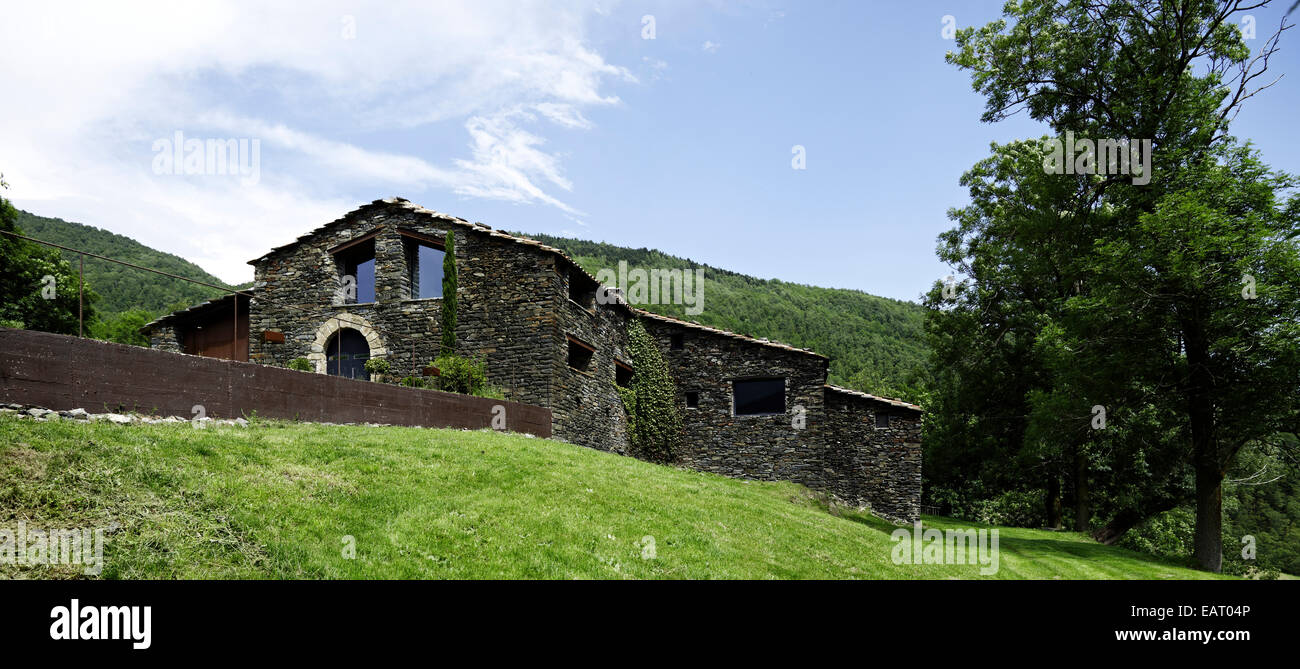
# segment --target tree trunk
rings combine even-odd
[[[1194,542],[1194,554],[1202,569],[1214,572],[1220,572],[1222,568],[1223,553],[1222,540],[1222,474],[1216,462],[1213,467],[1203,467],[1198,461],[1196,477],[1196,520]]]
[[[1048,527],[1052,529],[1061,529],[1062,523],[1061,488],[1060,479],[1056,472],[1052,472],[1048,475],[1045,498],[1045,508]]]
[[[1202,323],[1198,318],[1200,309],[1192,309],[1184,322],[1183,330],[1188,367],[1187,396],[1188,421],[1191,437],[1196,481],[1196,521],[1194,535],[1194,555],[1201,568],[1220,573],[1222,566],[1222,482],[1224,475],[1214,428],[1214,407],[1212,395],[1214,380],[1209,367],[1210,359],[1209,348]]]
[[[1075,447],[1074,458],[1075,510],[1075,529],[1079,532],[1088,532],[1090,518],[1087,459],[1082,444]]]

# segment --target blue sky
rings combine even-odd
[[[659,2],[318,3],[299,9],[242,4],[29,7],[17,10],[0,27],[0,85],[9,101],[0,133],[0,164],[16,206],[38,213],[91,223],[191,259],[229,282],[252,279],[247,261],[372,199],[400,195],[428,207],[504,229],[557,234],[664,251],[746,274],[914,300],[948,270],[934,258],[935,236],[949,226],[945,211],[967,201],[957,179],[997,141],[1041,135],[1044,129],[1023,118],[992,125],[979,123],[984,100],[969,89],[969,76],[943,62],[952,42],[941,37],[945,14],[964,26],[997,19],[1002,2]],[[1255,140],[1272,166],[1300,173],[1295,109],[1300,108],[1300,33],[1290,32],[1269,70],[1287,76],[1247,104],[1234,126],[1237,135]],[[230,175],[157,173],[155,142],[179,131],[189,138],[258,138],[261,151],[256,183]],[[1256,13],[1259,47],[1286,9],[1280,5]],[[807,169],[791,169],[793,146],[805,147]],[[653,17],[654,39],[643,39],[646,15]]]

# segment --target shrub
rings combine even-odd
[[[975,504],[975,520],[986,524],[1019,527],[1043,527],[1046,523],[1043,500],[1045,493],[1041,490],[1031,490],[1029,491],[1008,491],[991,499],[981,500]]]
[[[408,387],[420,388],[425,387],[425,383],[423,377],[411,376],[406,376],[400,380],[400,385]]]
[[[288,368],[293,370],[310,372],[315,370],[312,364],[307,358],[299,357],[291,360],[288,364]]]
[[[364,367],[367,372],[373,375],[375,374],[384,375],[388,374],[391,370],[391,365],[387,359],[383,358],[371,358],[364,363]]]
[[[682,423],[677,404],[677,389],[657,344],[638,319],[632,319],[628,326],[628,343],[634,374],[630,388],[618,387],[628,415],[628,432],[632,456],[655,462],[669,462],[673,460],[681,439]]]
[[[431,377],[435,388],[444,391],[470,395],[481,395],[486,385],[486,371],[484,363],[452,354],[442,355],[432,362],[433,366],[437,367],[440,373],[438,377]]]

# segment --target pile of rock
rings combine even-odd
[[[220,425],[246,427],[250,424],[244,418],[226,419],[214,419],[205,416],[189,419],[178,416],[169,416],[165,417],[144,415],[136,413],[105,413],[93,414],[82,408],[58,411],[41,407],[12,403],[0,405],[0,416],[6,415],[43,422],[47,421],[68,420],[92,422],[108,422],[116,424],[127,424],[138,423],[145,424],[194,423],[198,425]]]

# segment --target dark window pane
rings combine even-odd
[[[419,283],[415,297],[424,298],[438,298],[442,296],[443,265],[445,253],[441,250],[429,245],[419,245],[417,258]]]
[[[699,404],[699,394],[695,391],[690,391],[685,394],[686,398],[686,404],[687,408],[698,408]]]
[[[358,263],[354,269],[354,275],[356,279],[356,301],[359,303],[367,303],[375,301],[375,262],[373,257]]]
[[[677,333],[670,335],[670,348],[676,350],[681,350],[684,346],[684,339],[682,333]]]
[[[889,427],[890,422],[890,418],[889,414],[881,413],[877,413],[875,419],[876,423],[876,427],[880,428]]]
[[[331,375],[362,379],[369,379],[363,364],[370,358],[370,351],[368,342],[362,334],[355,329],[346,328],[341,330],[331,337],[326,345],[327,365],[327,373]]]
[[[738,380],[733,382],[735,415],[770,414],[785,413],[785,386],[784,379],[763,379],[761,380]]]

